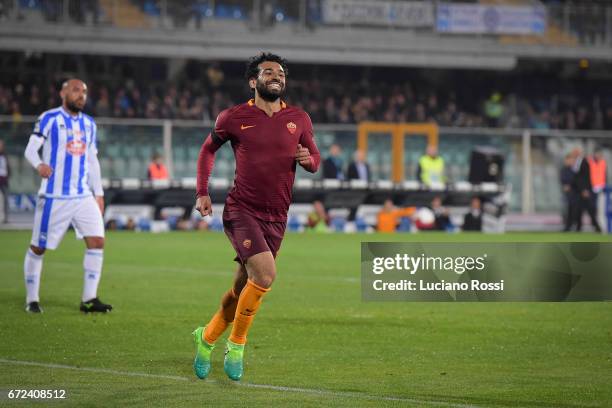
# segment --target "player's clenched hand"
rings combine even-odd
[[[210,196],[206,195],[208,196],[202,196],[197,198],[195,207],[198,212],[203,216],[212,215],[212,206]]]
[[[303,148],[301,144],[298,144],[296,153],[295,158],[297,162],[301,165],[306,165],[310,163],[310,153],[308,149],[304,147]]]
[[[53,171],[53,169],[48,165],[43,163],[38,165],[37,170],[39,174],[42,178],[49,178]]]

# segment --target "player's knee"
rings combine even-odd
[[[33,253],[39,256],[43,255],[45,252],[45,248],[38,247],[33,245],[31,245],[30,248]]]
[[[265,288],[269,288],[272,284],[276,276],[276,267],[274,259],[270,252],[265,252],[255,255],[248,259],[246,267],[249,273],[249,278],[256,284]]]
[[[104,247],[104,238],[102,237],[87,237],[86,240],[86,244],[88,249],[103,249]]]
[[[270,288],[276,277],[276,273],[275,269],[271,269],[264,272],[263,271],[255,275],[254,275],[252,279],[255,284],[264,288]]]

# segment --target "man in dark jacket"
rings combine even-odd
[[[371,181],[371,176],[370,167],[366,160],[366,156],[364,150],[357,150],[354,154],[354,160],[349,164],[347,174],[349,180],[357,179],[358,180]]]
[[[344,175],[342,169],[341,149],[339,145],[335,144],[332,144],[329,149],[329,156],[324,160],[322,164],[323,168],[323,173],[322,175],[323,179],[333,179],[344,180]]]
[[[565,202],[564,213],[563,215],[564,219],[564,231],[567,232],[571,230],[576,218],[575,214],[577,211],[577,207],[578,203],[577,194],[573,191],[572,186],[574,182],[575,174],[573,169],[574,161],[574,156],[569,152],[564,159],[564,164],[560,172],[560,181]]]
[[[573,167],[575,174],[573,188],[578,197],[578,205],[575,218],[575,222],[577,226],[578,231],[582,230],[582,225],[581,221],[583,212],[586,210],[591,218],[591,222],[597,232],[601,232],[601,228],[598,223],[593,204],[593,200],[591,199],[592,189],[589,165],[585,159],[581,148],[575,148],[572,152],[575,159],[574,167]]]
[[[473,197],[471,201],[470,211],[464,215],[464,219],[463,228],[462,226],[463,231],[482,231],[482,219],[481,200],[477,197]]]
[[[10,171],[8,159],[4,151],[4,141],[0,139],[0,192],[2,203],[0,203],[2,210],[0,213],[0,222],[4,223],[8,223],[8,213],[9,209],[8,204],[8,200],[9,190],[8,192]]]

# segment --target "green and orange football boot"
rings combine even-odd
[[[196,347],[196,353],[193,364],[194,371],[196,376],[201,379],[205,379],[209,375],[211,368],[211,353],[215,346],[214,344],[209,344],[201,338],[206,327],[199,327],[193,331],[194,342]]]

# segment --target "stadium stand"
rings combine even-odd
[[[573,144],[581,144],[588,151],[601,144],[610,158],[612,119],[612,98],[609,92],[612,8],[604,2],[505,1],[444,2],[443,6],[506,6],[531,7],[529,18],[536,18],[528,33],[454,32],[439,26],[435,13],[442,9],[427,2],[394,2],[395,6],[409,5],[411,12],[432,12],[421,21],[372,18],[364,20],[358,14],[330,17],[330,0],[270,1],[208,0],[86,0],[0,2],[1,32],[7,37],[0,50],[0,130],[6,142],[13,174],[12,192],[32,193],[38,181],[20,154],[36,114],[58,105],[57,88],[64,78],[77,75],[88,82],[91,92],[86,111],[94,115],[100,126],[100,149],[103,172],[109,187],[121,191],[145,179],[147,162],[154,153],[163,153],[172,176],[171,188],[191,188],[199,146],[220,111],[250,97],[242,78],[245,51],[238,48],[232,57],[218,55],[219,44],[230,49],[246,37],[259,44],[277,44],[291,62],[288,102],[305,108],[315,124],[316,138],[323,153],[333,142],[342,145],[344,167],[357,147],[356,126],[365,121],[398,123],[429,122],[440,126],[439,147],[452,189],[467,181],[470,152],[477,146],[494,147],[505,156],[504,182],[510,187],[509,211],[525,213],[559,211],[562,203],[556,178],[563,153]],[[359,205],[378,205],[392,191],[404,191],[405,184],[392,184],[392,142],[388,135],[372,135],[367,157],[373,174],[372,196]],[[416,178],[416,164],[428,141],[419,134],[404,139],[402,179],[411,184]],[[213,174],[221,196],[234,172],[233,152],[226,146],[220,150]],[[317,182],[318,176],[300,173],[301,204],[318,198],[307,182]],[[325,190],[328,201],[353,199],[363,192],[343,187],[346,191]],[[92,53],[73,42],[82,36],[97,42],[100,52]],[[183,44],[199,44],[201,53],[180,54]],[[22,42],[49,37],[46,48]],[[362,55],[361,42],[382,53]],[[32,36],[23,36],[22,27],[32,25]],[[51,43],[56,41],[74,49],[69,52]],[[159,41],[167,44],[141,51]],[[343,55],[332,50],[343,43]],[[489,22],[497,23],[495,14],[488,14]],[[544,10],[546,27],[539,25]]]
[[[502,98],[503,113],[498,127],[554,129],[612,129],[612,97],[605,90],[605,82],[594,79],[568,86],[565,80],[553,72],[554,66],[549,67],[550,72],[533,72],[533,67],[527,66],[509,78],[503,73],[461,72],[441,71],[434,78],[417,70],[352,67],[331,67],[322,72],[320,68],[306,65],[293,65],[289,101],[306,109],[315,123],[358,123],[365,120],[393,122],[435,122],[443,126],[475,127],[488,126],[483,106],[491,94],[499,93]],[[239,73],[242,63],[190,61],[171,78],[143,70],[142,61],[132,58],[93,57],[75,54],[51,77],[45,73],[45,66],[56,66],[63,56],[49,55],[30,56],[23,53],[12,53],[10,62],[1,66],[2,78],[0,82],[0,115],[33,115],[58,104],[56,88],[60,79],[83,69],[92,91],[88,104],[88,111],[99,117],[152,118],[200,120],[213,120],[221,110],[249,97]],[[170,63],[162,60],[155,63],[156,70],[168,72]],[[101,67],[92,75],[86,66],[109,67],[106,72]],[[16,64],[26,69],[16,72],[9,68]]]

